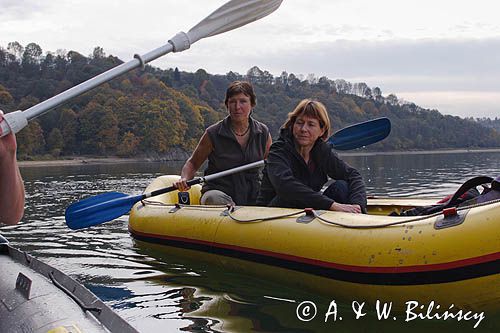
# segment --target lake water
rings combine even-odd
[[[0,227],[0,232],[15,246],[58,268],[84,284],[138,329],[145,332],[170,332],[174,331],[203,332],[314,332],[325,331],[348,332],[420,332],[424,330],[431,332],[450,332],[465,331],[486,332],[498,327],[489,317],[474,331],[472,322],[416,321],[409,323],[380,321],[369,315],[358,320],[347,318],[342,321],[324,323],[324,317],[308,322],[300,322],[296,316],[296,305],[285,300],[310,300],[326,310],[331,299],[272,281],[267,281],[233,271],[225,271],[189,257],[176,254],[133,240],[127,232],[127,216],[95,227],[74,232],[65,226],[64,210],[70,204],[83,198],[109,191],[139,194],[155,177],[165,174],[178,174],[182,163],[135,163],[133,164],[68,166],[64,167],[26,167],[21,169],[27,193],[25,217],[20,225]],[[500,174],[500,152],[477,153],[404,154],[388,155],[344,156],[344,160],[360,170],[366,182],[368,194],[380,196],[444,196],[455,191],[460,184],[473,176],[484,175],[496,176]],[[350,304],[341,304],[340,309],[350,309]]]

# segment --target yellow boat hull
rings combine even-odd
[[[364,215],[335,212],[318,212],[322,215],[301,221],[305,215],[301,210],[263,207],[239,207],[228,215],[227,207],[199,206],[200,186],[193,186],[190,191],[191,205],[174,206],[178,203],[177,192],[168,193],[135,205],[130,214],[129,229],[133,237],[140,240],[204,252],[200,259],[213,261],[227,268],[289,283],[348,300],[393,302],[395,308],[403,308],[408,301],[415,300],[422,304],[435,303],[447,308],[452,304],[463,309],[500,310],[500,203],[493,203],[461,212],[463,222],[457,225],[436,229],[436,223],[443,220],[443,216],[424,217],[417,221],[412,217],[388,217],[386,213],[420,205],[427,205],[436,201],[432,199],[369,199],[369,214]],[[146,192],[171,185],[178,176],[163,176],[158,178],[147,188]],[[277,217],[296,213],[288,217]]]

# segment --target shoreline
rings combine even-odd
[[[156,163],[184,162],[184,160],[177,160],[157,159],[145,157],[141,158],[100,157],[86,157],[82,156],[73,158],[54,160],[17,161],[20,168],[33,167],[69,166],[86,165],[111,164],[139,163],[143,162]],[[413,151],[393,151],[371,152],[343,152],[339,151],[338,154],[342,156],[353,156],[400,155],[405,154],[409,155],[428,154],[440,154],[463,153],[471,153],[500,152],[500,148],[491,148],[487,149],[457,149],[435,150]]]
[[[480,148],[474,149],[461,148],[459,149],[453,149],[431,150],[424,150],[418,151],[420,150],[410,151],[390,151],[368,152],[338,152],[339,155],[348,156],[363,156],[386,155],[408,155],[431,154],[441,154],[464,153],[471,153],[500,152],[500,148]]]
[[[108,157],[96,158],[76,157],[71,159],[49,160],[21,161],[17,161],[20,168],[31,167],[41,167],[60,166],[87,165],[110,164],[122,164],[129,163],[152,162],[162,162],[159,160],[155,160],[148,158],[130,158]]]

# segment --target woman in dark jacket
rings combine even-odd
[[[297,208],[309,208],[357,213],[366,212],[366,195],[364,182],[359,172],[340,159],[326,142],[330,134],[330,121],[325,106],[317,101],[305,99],[298,104],[294,111],[289,114],[287,120],[281,130],[279,139],[272,144],[264,171],[264,175],[257,201],[257,205]],[[329,177],[336,180],[324,193],[320,193],[321,188],[327,181]]]

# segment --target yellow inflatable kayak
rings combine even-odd
[[[448,309],[451,305],[464,309],[500,310],[500,201],[493,202],[448,212],[416,217],[388,217],[389,212],[435,203],[437,199],[391,198],[369,199],[369,214],[362,215],[338,212],[260,207],[199,206],[201,186],[195,185],[189,191],[189,204],[179,202],[178,192],[172,192],[137,203],[130,212],[129,231],[138,240],[205,252],[199,260],[212,260],[228,268],[283,281],[349,300],[355,299],[370,302],[381,300],[393,302],[395,308],[403,308],[407,301],[414,300],[424,305],[432,302]],[[170,186],[179,176],[161,176],[152,182],[146,192]]]

